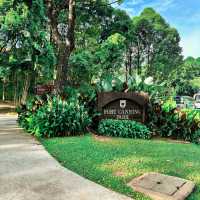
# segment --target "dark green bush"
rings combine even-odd
[[[103,119],[105,120],[101,120],[99,124],[98,129],[99,134],[108,136],[112,136],[130,138],[137,138],[148,139],[151,137],[151,133],[148,128],[144,125],[140,123],[134,121],[128,120],[121,120],[107,119]]]
[[[164,105],[160,102],[161,103],[157,102],[158,103],[152,103],[149,105],[148,112],[148,120],[147,125],[150,129],[153,132],[158,135],[162,137],[167,137],[175,139],[179,139],[196,143],[199,143],[200,137],[200,133],[199,129],[200,127],[200,123],[199,112],[195,110],[182,110],[178,109],[172,104],[165,103]]]
[[[47,101],[47,97],[44,97],[36,96],[32,98],[31,98],[27,101],[25,105],[20,105],[16,110],[18,114],[18,122],[22,128],[28,129],[28,124],[26,119],[32,115]]]
[[[78,99],[80,103],[85,105],[85,106],[88,110],[89,114],[91,117],[96,114],[96,101],[97,93],[94,86],[90,85],[85,83],[76,88],[77,87],[72,87],[70,86],[65,88],[65,92],[68,100],[72,100],[73,102],[74,98],[76,100]]]
[[[195,131],[192,136],[191,142],[198,144],[200,144],[200,129],[199,129]]]
[[[174,87],[175,85],[176,90],[176,94],[179,95],[183,95],[192,96],[199,91],[199,87],[193,85],[193,83],[192,85],[190,81],[186,80],[179,80],[175,82],[173,82]]]
[[[68,101],[62,101],[60,97],[55,97],[52,99],[48,99],[46,103],[41,106],[35,111],[27,110],[29,111],[19,113],[19,122],[21,126],[34,135],[41,137],[48,137],[65,136],[81,134],[85,131],[87,126],[90,122],[90,117],[89,119],[88,113],[84,106],[80,104],[78,100]]]

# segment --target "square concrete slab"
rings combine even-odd
[[[177,177],[169,176],[163,174],[155,173],[151,172],[153,173],[148,173],[141,176],[132,180],[128,185],[134,189],[134,191],[140,192],[150,197],[155,200],[183,200],[187,198],[193,191],[195,187],[195,185],[193,182],[183,179]]]

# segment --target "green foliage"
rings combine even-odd
[[[90,117],[89,119],[88,113],[83,104],[81,106],[79,101],[62,101],[60,97],[55,97],[48,100],[34,112],[23,112],[19,113],[19,121],[20,125],[33,135],[40,137],[46,137],[67,136],[72,135],[83,134],[90,122]]]
[[[73,101],[77,101],[77,100],[82,104],[84,104],[85,108],[87,108],[89,114],[91,118],[95,117],[97,114],[96,108],[96,104],[97,92],[95,87],[90,85],[86,83],[84,83],[79,87],[78,88],[72,87],[67,87],[65,88],[65,92],[67,96],[68,100]]]
[[[85,82],[90,83],[90,80],[91,82],[93,75],[94,77],[96,73],[97,75],[98,70],[96,68],[94,64],[94,57],[90,51],[81,49],[75,52],[74,53],[71,57],[70,59],[70,63],[72,67],[70,72],[71,74],[72,80],[74,83],[74,84],[78,83],[79,84]]]
[[[195,77],[194,79],[190,81],[190,84],[194,87],[196,87],[200,88],[200,77]]]
[[[169,99],[162,104],[161,105],[161,109],[165,112],[169,112],[173,109],[176,109],[176,103],[173,99]]]
[[[76,10],[77,14],[76,21],[76,28],[74,37],[76,45],[76,49],[70,57],[69,65],[66,65],[67,70],[67,78],[73,86],[78,87],[84,84],[93,84],[98,82],[96,91],[122,91],[124,88],[125,75],[130,79],[136,79],[135,72],[141,73],[147,77],[154,76],[154,80],[158,80],[159,84],[181,61],[179,42],[179,36],[176,30],[170,27],[165,21],[163,17],[150,8],[144,10],[141,15],[131,20],[129,16],[125,11],[117,9],[111,6],[108,0],[91,1],[87,0],[77,2]],[[53,24],[50,23],[53,12],[48,13],[46,1],[40,0],[26,1],[28,0],[14,0],[16,1],[0,0],[0,49],[9,49],[0,56],[0,67],[9,67],[11,74],[7,79],[12,82],[13,86],[19,84],[19,94],[23,93],[22,90],[23,84],[18,83],[15,77],[24,80],[28,72],[32,78],[29,91],[33,91],[35,84],[52,83],[56,77],[59,61],[63,59],[58,59],[59,55],[66,52],[60,52],[53,41],[55,37],[50,30],[58,29],[60,23],[66,25],[67,9],[64,5],[67,1],[51,1],[55,5],[51,7],[57,14],[54,18],[54,28],[50,27]],[[154,90],[141,84],[132,85],[131,91],[138,90]],[[68,63],[68,58],[62,63],[64,64]],[[60,38],[60,42],[64,42],[64,38]],[[191,59],[186,63],[191,64]]]
[[[192,96],[196,93],[198,92],[200,87],[195,85],[194,85],[188,81],[187,80],[183,80],[177,83],[176,84],[176,91],[177,95],[183,95]]]
[[[1,66],[0,67],[0,78],[2,81],[6,81],[8,78],[11,72],[11,71],[9,67]]]
[[[109,23],[108,25],[103,32],[102,35],[103,38],[107,38],[110,35],[114,35],[112,34],[118,33],[122,35],[126,38],[128,37],[130,29],[132,28],[132,22],[130,17],[126,11],[119,9],[114,9],[112,15],[112,19]]]
[[[16,108],[16,110],[18,114],[18,123],[19,123],[21,127],[25,128],[27,130],[29,128],[29,124],[27,123],[27,119],[33,115],[33,114],[37,112],[37,111],[46,101],[46,97],[44,98],[38,96],[34,96],[36,97],[31,98],[27,101],[25,105],[21,105]]]
[[[20,112],[19,119],[20,124],[28,130],[39,135],[51,136],[60,135],[75,134],[73,128],[68,127],[64,122],[75,124],[75,130],[79,131],[83,128],[75,122],[70,120],[67,115],[77,118],[75,112],[78,108],[78,104],[82,105],[80,111],[82,116],[86,107],[91,117],[96,114],[95,108],[96,92],[122,91],[126,90],[133,91],[143,91],[149,93],[151,101],[165,100],[169,96],[174,94],[173,86],[178,94],[192,95],[196,92],[197,88],[190,84],[190,80],[199,75],[200,59],[188,58],[182,63],[181,49],[179,44],[180,38],[177,30],[171,27],[160,14],[151,8],[144,9],[140,16],[131,19],[125,12],[112,7],[107,0],[91,1],[87,0],[77,2],[76,12],[77,12],[75,36],[76,48],[71,57],[68,65],[68,57],[63,61],[62,65],[68,67],[66,76],[72,86],[66,88],[66,94],[67,102],[56,99],[50,99],[39,104],[34,102],[31,106],[26,105]],[[55,38],[60,39],[59,44],[67,40],[51,34],[56,32],[59,23],[66,23],[67,10],[64,4],[67,1],[53,1],[52,9],[57,13],[54,17],[54,28],[47,26],[47,21],[52,26],[51,20],[53,12],[47,13],[48,9],[44,0],[35,0],[31,1],[23,0],[0,0],[0,49],[2,53],[0,55],[0,77],[3,82],[4,86],[9,82],[9,89],[13,84],[15,93],[13,97],[18,98],[23,92],[23,88],[27,89],[24,94],[30,90],[29,85],[34,88],[34,84],[50,82],[54,79],[59,64],[58,59],[59,55],[65,55],[65,47],[63,52],[59,52],[60,48],[56,48],[55,43],[51,41]],[[150,126],[164,136],[174,137],[192,141],[198,136],[198,132],[195,114],[187,113],[185,118],[181,112],[176,113],[175,108],[167,107],[165,103],[164,107],[158,104],[161,114],[154,110],[154,105],[150,106],[152,120],[148,121]],[[27,77],[27,85],[21,83]],[[128,84],[124,84],[126,78]]]
[[[198,81],[199,71],[200,67],[200,63],[198,58],[196,59],[192,57],[189,57],[185,59],[183,64],[179,66],[180,67],[176,69],[171,72],[171,74],[170,78],[172,86],[176,88],[178,96],[179,95],[187,95],[192,96],[199,90],[200,86],[200,85]]]
[[[153,77],[148,77],[144,78],[141,76],[137,74],[135,76],[128,79],[128,90],[131,91],[135,92],[136,91],[140,92],[142,91],[146,93],[148,93],[150,100],[153,101],[165,100],[170,97],[168,96],[174,95],[175,91],[174,90],[168,83],[164,81],[161,83],[154,82]]]
[[[79,96],[80,101],[84,103],[88,103],[92,101],[96,101],[96,92],[95,87],[92,86],[86,83],[83,84],[78,88]]]
[[[182,62],[181,49],[179,44],[180,40],[180,37],[176,29],[170,27],[170,26],[161,15],[151,8],[145,8],[141,15],[133,18],[133,29],[129,32],[131,32],[130,41],[132,42],[128,45],[130,49],[134,48],[137,53],[134,55],[132,59],[137,69],[138,73],[144,72],[147,76],[153,76],[157,80],[163,80],[167,78],[172,70],[179,67]]]
[[[200,129],[197,129],[194,133],[192,137],[192,142],[198,144],[200,144]]]
[[[121,137],[130,138],[135,138],[150,139],[151,135],[151,133],[148,128],[144,125],[140,123],[134,121],[128,120],[118,120],[110,119],[106,119],[100,121],[98,129],[99,134],[109,136]]]
[[[109,74],[110,75],[106,75],[99,80],[100,81],[96,83],[97,85],[97,90],[100,92],[106,92],[117,91],[119,92],[123,90],[123,82],[118,78],[114,76]]]
[[[95,46],[90,50],[91,49],[85,50],[87,49],[79,49],[73,53],[70,59],[70,63],[71,67],[70,72],[71,79],[74,84],[80,84],[84,82],[89,83],[97,79],[106,77],[108,73],[112,76],[118,73],[118,71],[122,68],[123,62],[122,63],[123,57],[123,53],[125,49],[125,43],[124,45],[125,38],[121,35],[117,33],[108,37],[107,40],[103,41],[102,43]]]
[[[83,83],[82,85],[76,88],[77,87],[67,87],[65,88],[65,92],[67,96],[68,99],[72,101],[75,100],[76,102],[77,98],[81,103],[86,104],[91,102],[92,101],[96,101],[96,92],[95,87],[90,85],[91,84]]]
[[[100,62],[99,65],[101,65],[102,69],[102,74],[113,73],[117,71],[122,65],[123,54],[125,47],[124,42],[125,38],[119,34],[113,34],[115,35],[111,35],[104,43],[103,42],[100,49],[97,53],[96,51],[96,55]]]
[[[9,5],[5,7],[4,0],[2,5],[0,4],[0,17],[1,22],[0,29],[0,48],[1,52],[0,57],[0,67],[9,67],[11,76],[10,75],[9,80],[14,81],[13,85],[15,86],[17,81],[17,75],[22,82],[28,73],[32,75],[32,79],[36,79],[32,82],[36,82],[37,78],[40,79],[42,78],[44,83],[48,79],[53,79],[53,66],[56,60],[54,52],[53,47],[49,39],[49,31],[46,26],[47,20],[45,16],[46,11],[42,0],[35,0],[28,3],[24,1],[15,0],[14,2],[12,1]],[[19,85],[23,87],[23,84],[17,84]],[[18,91],[19,94],[23,91]],[[23,90],[21,87],[18,89]]]
[[[165,103],[164,104],[160,102],[152,103],[149,105],[148,110],[148,122],[147,124],[150,129],[151,130],[162,137],[169,137],[175,139],[180,139],[192,142],[199,143],[200,136],[199,133],[200,127],[200,123],[199,112],[195,110],[191,110],[185,111],[177,109],[176,110],[176,105],[174,101],[169,101]]]

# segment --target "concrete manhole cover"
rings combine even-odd
[[[195,185],[193,182],[183,179],[176,177],[169,176],[157,173],[148,173],[132,180],[128,185],[134,189],[134,191],[140,192],[150,197],[155,200],[183,200],[187,198],[192,192],[194,189]]]

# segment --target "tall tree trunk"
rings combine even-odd
[[[2,100],[5,101],[5,81],[3,79],[2,86]]]
[[[16,73],[15,71],[14,78],[14,94],[13,99],[15,107],[18,103],[17,98],[18,82],[17,71]]]
[[[129,51],[129,76],[132,76],[132,51],[130,46]]]
[[[126,60],[125,65],[125,81],[127,85],[128,83],[128,64]]]
[[[58,56],[58,60],[57,67],[56,76],[55,85],[56,93],[61,94],[63,92],[64,88],[67,84],[68,77],[68,70],[69,66],[68,61],[71,53],[69,49],[68,48],[67,49],[65,44],[60,44]]]
[[[61,94],[63,91],[68,82],[69,62],[70,55],[74,48],[75,44],[75,26],[76,16],[75,12],[76,0],[69,0],[62,4],[63,7],[55,6],[54,2],[51,0],[46,0],[47,7],[49,20],[50,20],[51,36],[52,40],[54,43],[57,49],[57,61],[55,86],[56,92],[57,94]],[[68,19],[66,20],[66,24],[68,24],[68,28],[67,33],[65,37],[60,34],[58,30],[58,17],[60,10],[67,8],[68,8]]]
[[[137,70],[137,72],[140,76],[141,72],[141,61],[140,63],[141,57],[141,50],[140,52],[141,46],[140,48],[141,44],[140,46],[140,41],[141,40],[137,39],[137,68],[136,66]]]
[[[140,61],[140,50],[138,48],[137,57],[137,73],[140,74],[141,74],[141,70]]]
[[[151,69],[152,71],[151,66],[151,59],[150,61],[151,53],[150,48],[151,48],[149,44],[148,43],[147,50],[147,76],[150,76],[151,74]]]
[[[30,85],[30,82],[31,78],[30,73],[26,73],[25,76],[25,80],[23,90],[22,92],[21,103],[24,104],[26,103],[26,100],[27,98]]]
[[[69,60],[72,50],[73,51],[75,44],[75,21],[76,17],[75,12],[75,0],[69,0],[69,6],[68,10],[69,14],[68,15],[68,28],[66,40],[64,44],[61,44],[59,51],[59,55],[58,58],[59,58],[57,70],[56,85],[56,89],[58,93],[62,93],[64,89],[64,88],[67,84],[68,80],[68,76]]]

